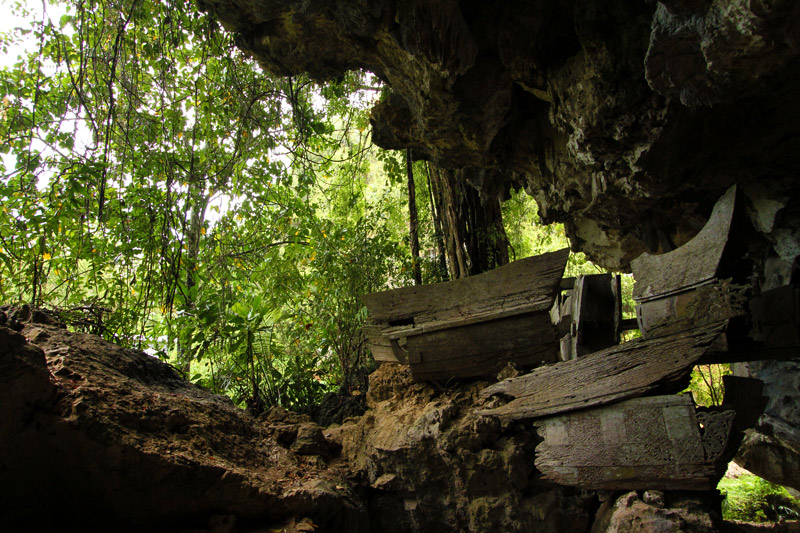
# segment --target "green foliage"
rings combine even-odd
[[[315,402],[339,384],[346,384],[370,358],[361,328],[367,314],[360,295],[410,283],[405,153],[377,150],[369,140],[367,107],[383,90],[371,75],[354,71],[331,83],[320,85],[303,76],[276,79],[236,49],[232,38],[192,2],[173,0],[65,0],[49,4],[38,15],[21,4],[3,5],[31,22],[3,37],[3,46],[26,41],[28,50],[0,74],[0,301],[56,308],[77,328],[97,333],[124,346],[143,348],[181,369],[189,379],[257,410],[272,404],[298,408]],[[504,207],[504,216],[517,258],[569,246],[560,225],[540,226],[534,201],[517,193]],[[442,280],[426,164],[414,163],[423,282]],[[571,255],[567,275],[599,271],[580,254]]]
[[[33,48],[0,73],[0,151],[4,155],[0,188],[0,300],[60,308],[73,323],[124,345],[144,348],[181,368],[195,382],[230,395],[238,404],[300,406],[314,402],[368,359],[360,329],[365,313],[358,296],[404,279],[399,270],[408,259],[396,224],[379,213],[400,210],[390,182],[376,164],[379,154],[369,142],[364,102],[377,90],[371,76],[354,71],[335,83],[320,86],[303,77],[271,78],[235,48],[232,38],[192,3],[148,0],[69,1],[53,4],[31,24],[8,35],[5,43],[32,38]],[[24,5],[10,8],[25,17]]]
[[[519,259],[565,248],[571,247],[562,224],[553,224],[545,225],[541,224],[538,212],[538,207],[534,199],[523,191],[512,191],[510,199],[502,205],[504,225],[510,244],[512,260]],[[602,273],[606,271],[586,259],[583,253],[571,253],[565,271],[565,277],[573,277],[581,275]]]
[[[736,520],[753,522],[778,521],[782,519],[800,519],[800,500],[791,496],[785,487],[772,483],[757,476],[748,474],[735,478],[723,478],[718,485],[718,489],[725,498],[722,505],[723,517],[727,520]]]
[[[691,393],[694,401],[697,405],[709,407],[721,405],[724,396],[724,392],[723,376],[731,374],[732,372],[730,364],[714,364],[710,365],[697,365],[692,371],[690,384],[686,391]]]

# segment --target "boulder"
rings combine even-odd
[[[302,424],[297,444],[280,445],[272,436],[269,423],[257,420],[226,399],[186,382],[171,367],[142,352],[117,346],[92,335],[76,333],[49,324],[27,323],[20,333],[0,326],[0,499],[3,503],[0,526],[5,531],[68,529],[138,530],[223,529],[233,522],[240,532],[270,526],[296,518],[337,531],[367,531],[368,520],[364,507],[349,485],[330,471],[325,462],[294,453],[330,451],[317,428]]]
[[[709,496],[689,493],[673,492],[645,491],[641,493],[632,492],[607,500],[598,512],[598,518],[591,529],[591,533],[659,533],[664,532],[699,533],[715,533],[721,530],[723,524],[719,513],[710,512],[708,502],[703,500]]]
[[[772,362],[753,362],[736,365],[736,373],[757,378],[764,382],[764,395],[767,399],[766,406],[755,427],[747,431],[735,459],[738,464],[757,475],[775,483],[800,490],[800,404],[797,399],[800,395],[800,361],[774,361]]]
[[[370,388],[367,396],[369,409],[361,418],[328,428],[326,435],[342,444],[341,459],[357,483],[370,515],[370,526],[377,531],[493,531],[516,532],[539,531],[585,531],[590,524],[596,499],[595,493],[558,486],[541,479],[533,464],[534,450],[539,440],[531,424],[503,424],[495,418],[478,416],[474,407],[484,404],[478,393],[485,384],[471,383],[445,387],[413,382],[409,368],[385,363],[370,376]]]

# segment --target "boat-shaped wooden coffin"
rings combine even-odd
[[[689,329],[701,324],[731,319],[741,315],[744,311],[747,299],[741,279],[734,279],[736,259],[742,254],[728,252],[732,245],[731,230],[740,209],[736,186],[729,189],[717,202],[707,223],[696,236],[679,248],[660,255],[644,254],[631,262],[631,267],[635,280],[633,298],[637,304],[637,316],[642,334],[647,339]]]
[[[781,285],[765,291],[751,280],[752,267],[742,250],[747,244],[746,234],[750,229],[743,214],[742,202],[735,186],[727,191],[716,204],[706,225],[694,238],[675,250],[659,255],[644,254],[630,263],[635,279],[633,297],[637,304],[637,316],[643,338],[650,339],[690,330],[704,324],[729,321],[725,342],[710,350],[699,363],[704,364],[759,360],[796,358],[800,347],[800,290],[792,284]],[[740,238],[733,239],[736,227]]]
[[[514,262],[489,272],[449,282],[408,287],[365,295],[364,301],[369,311],[371,323],[364,327],[375,361],[408,364],[416,380],[443,380],[494,375],[511,363],[518,369],[559,361],[559,343],[557,329],[551,321],[549,312],[559,291],[569,251],[564,249]]]
[[[722,476],[735,450],[731,439],[735,410],[711,410],[697,411],[689,395],[673,395],[636,398],[607,406],[540,419],[536,424],[543,442],[537,446],[535,464],[547,479],[560,484],[594,490],[713,490]]]

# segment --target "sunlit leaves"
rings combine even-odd
[[[259,387],[270,402],[299,405],[313,400],[367,358],[360,327],[365,317],[360,294],[384,287],[389,279],[402,283],[403,249],[397,221],[402,199],[390,191],[369,142],[364,91],[375,92],[373,77],[354,71],[333,84],[319,86],[304,77],[273,79],[235,49],[232,39],[207,15],[183,1],[89,0],[48,6],[48,12],[16,35],[32,35],[34,45],[13,67],[0,71],[0,151],[7,156],[0,181],[0,300],[26,302],[93,314],[92,330],[125,345],[145,347],[185,369],[199,381],[242,402]]]

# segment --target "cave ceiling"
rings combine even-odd
[[[203,8],[212,11],[228,29],[237,33],[239,46],[279,76],[306,73],[319,81],[334,79],[351,69],[371,70],[390,87],[390,93],[371,110],[374,143],[387,149],[411,148],[415,156],[448,168],[478,167],[482,182],[473,184],[487,196],[506,195],[511,187],[523,187],[537,200],[544,222],[564,221],[574,247],[608,268],[626,269],[629,261],[645,251],[666,251],[690,239],[702,226],[716,199],[732,184],[739,184],[749,201],[755,226],[788,258],[797,247],[800,152],[800,2],[789,0],[605,0],[407,0],[204,0]]]

